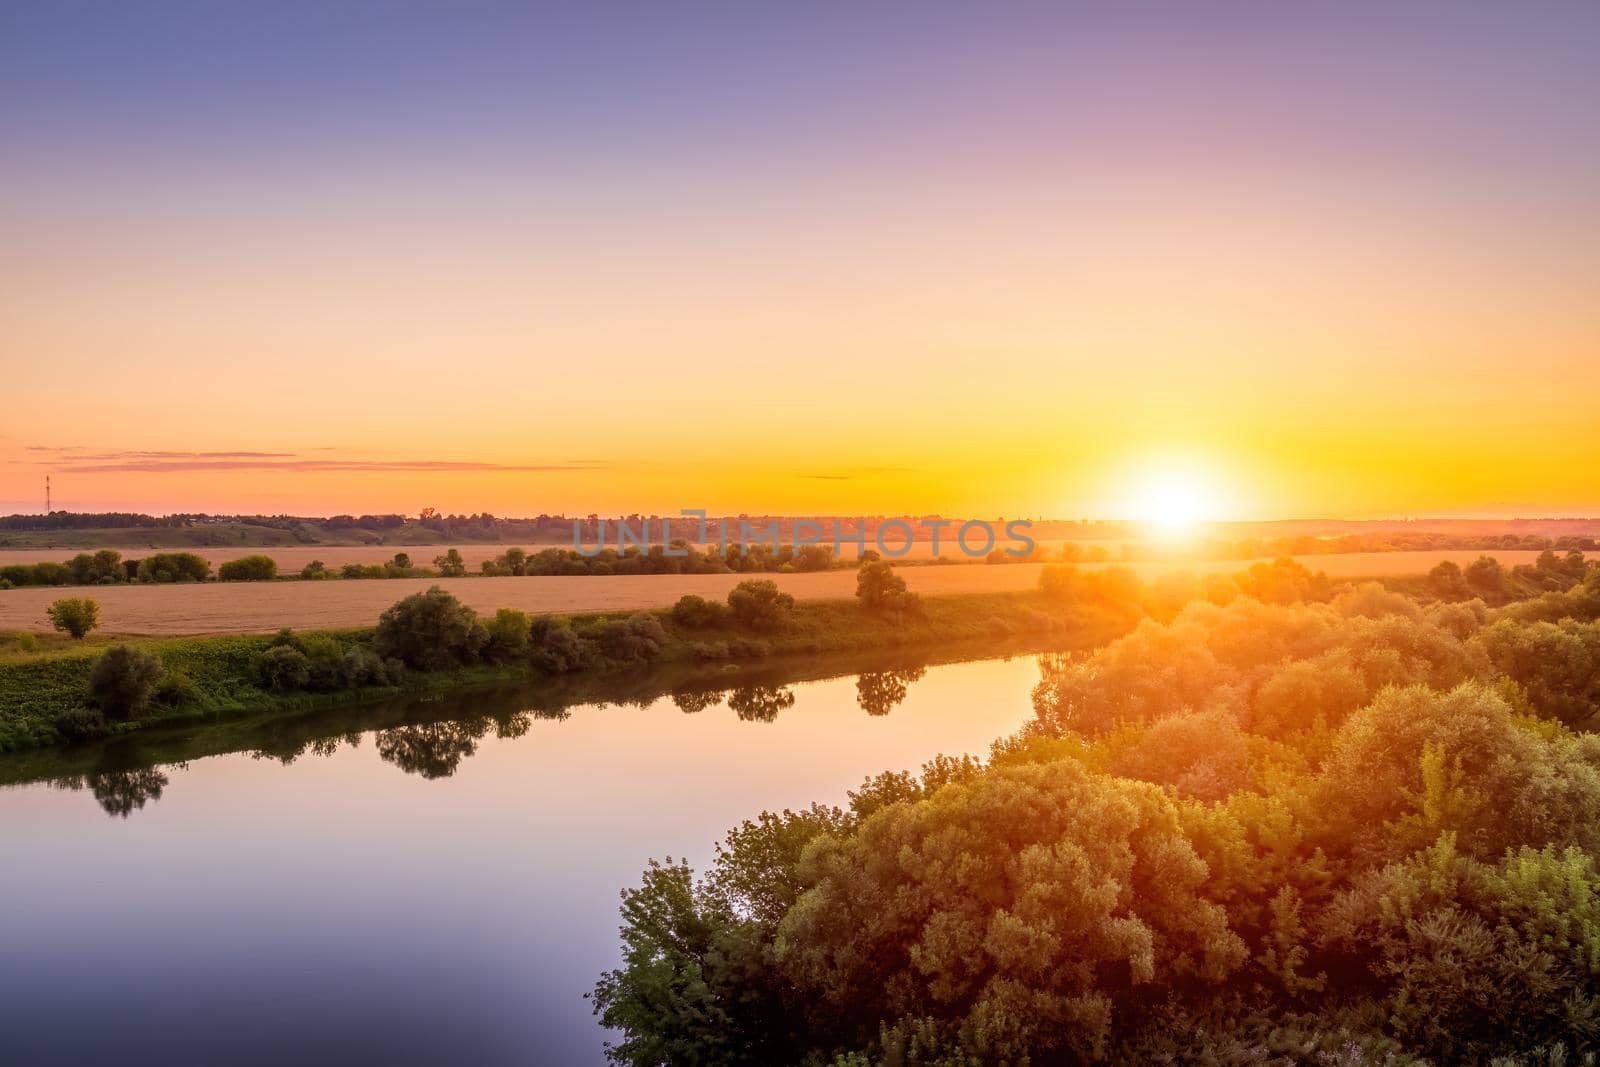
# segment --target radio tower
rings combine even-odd
[[[51,497],[50,478],[47,474],[45,481],[46,495],[46,517],[51,513]]]

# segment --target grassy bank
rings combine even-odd
[[[1133,620],[1124,612],[1051,602],[1039,593],[975,594],[924,598],[920,613],[894,618],[872,614],[853,601],[802,601],[780,628],[757,632],[726,619],[694,627],[675,620],[671,611],[644,612],[658,622],[664,635],[649,656],[622,658],[597,652],[574,674],[603,675],[639,668],[642,659],[654,663],[752,663],[773,657],[1002,639],[1021,636],[1058,637],[1073,644],[1098,642],[1125,630]],[[393,684],[342,687],[328,692],[284,691],[270,687],[260,674],[261,658],[280,639],[265,635],[132,640],[127,642],[160,658],[165,674],[149,708],[132,721],[109,724],[115,734],[178,724],[265,714],[292,714],[397,695],[537,676],[543,672],[526,658],[438,670],[406,670]],[[32,652],[0,646],[0,752],[57,744],[65,739],[56,726],[63,715],[89,706],[89,675],[105,646],[67,647],[48,641]],[[598,638],[609,625],[642,613],[595,613],[571,616],[569,629],[580,638]],[[371,628],[300,633],[350,651],[371,645],[375,632]]]
[[[773,654],[760,659],[728,663],[681,660],[610,670],[455,685],[447,692],[402,692],[320,708],[283,708],[155,724],[93,742],[32,748],[0,755],[0,786],[42,780],[63,780],[177,765],[216,755],[243,751],[289,763],[304,752],[368,732],[455,724],[472,727],[471,736],[513,736],[535,719],[563,720],[574,707],[594,704],[644,707],[666,697],[686,711],[700,708],[709,697],[717,699],[754,689],[776,690],[802,683],[881,672],[914,672],[944,664],[1089,648],[1104,643],[1105,635],[1086,627],[1075,634],[1034,634],[814,654]]]

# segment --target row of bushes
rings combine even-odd
[[[135,582],[148,583],[198,582],[211,578],[211,564],[192,552],[160,553],[141,559],[125,559],[115,550],[105,549],[92,553],[82,553],[63,563],[44,561],[32,564],[10,564],[0,567],[0,589],[28,586],[107,585]],[[276,565],[267,557],[259,556],[246,559],[265,560],[275,570]],[[247,560],[237,560],[223,566],[225,570],[235,564],[244,564]]]
[[[822,571],[838,564],[828,546],[782,547],[775,551],[764,543],[742,551],[735,545],[725,555],[714,550],[698,551],[684,542],[674,542],[671,555],[659,545],[644,551],[631,546],[624,550],[603,549],[591,557],[570,549],[551,548],[532,553],[511,547],[494,559],[482,561],[478,573],[487,576],[560,575],[606,575]],[[213,576],[210,562],[190,552],[162,553],[140,560],[123,559],[118,551],[107,549],[92,553],[82,553],[63,563],[49,561],[0,567],[0,590],[12,587],[207,581]],[[335,571],[319,559],[306,564],[297,575],[302,580],[462,577],[470,573],[460,551],[452,548],[434,559],[432,568],[415,565],[405,551],[380,564],[347,563]],[[261,553],[225,562],[216,569],[220,581],[269,581],[280,577],[276,560]]]

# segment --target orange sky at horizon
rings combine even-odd
[[[428,38],[351,36],[291,65],[247,67],[260,34],[233,45],[246,69],[207,112],[179,48],[151,69],[97,69],[82,114],[34,84],[12,88],[49,119],[9,130],[21,150],[0,161],[0,361],[0,512],[40,510],[47,473],[58,508],[229,513],[447,512],[917,514],[1127,518],[1152,480],[1186,479],[1210,518],[1600,515],[1600,422],[1593,399],[1600,333],[1600,136],[1587,118],[1600,95],[1580,34],[1462,20],[1445,41],[1434,23],[1330,37],[1283,14],[1242,22],[1209,53],[1145,23],[1064,26],[1078,65],[1062,64],[1049,35],[941,33],[858,55],[763,24],[735,28],[751,57],[824,54],[856,96],[823,94],[800,63],[793,84],[685,66],[666,104],[647,79],[594,86],[579,53],[526,75],[589,91],[516,98],[468,62],[425,120],[383,80],[345,82],[341,62],[407,57]],[[147,125],[111,122],[118,84]],[[306,98],[256,90],[290,70]],[[1522,51],[1497,48],[1514,31],[1531,35]]]

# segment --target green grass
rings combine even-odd
[[[182,674],[189,695],[179,703],[154,706],[136,721],[116,727],[121,731],[265,712],[299,712],[408,691],[438,690],[531,674],[527,666],[479,666],[450,672],[408,673],[402,686],[318,693],[282,693],[260,689],[254,681],[254,661],[273,639],[266,635],[71,641],[51,635],[39,635],[37,652],[20,649],[17,634],[0,638],[0,753],[60,743],[54,723],[63,712],[87,705],[89,671],[107,644],[130,643],[158,655],[169,677]],[[732,626],[688,629],[673,622],[668,612],[655,612],[669,636],[656,663],[685,663],[718,658],[739,659],[1001,639],[1031,635],[1072,637],[1075,643],[1097,643],[1126,628],[1129,622],[1051,605],[1032,592],[923,598],[923,614],[899,623],[865,613],[854,601],[808,601],[797,604],[792,622],[781,630],[757,633]],[[581,633],[632,612],[573,615],[572,623]],[[371,639],[371,629],[321,631],[347,647]],[[583,673],[598,673],[638,665],[601,663]]]

